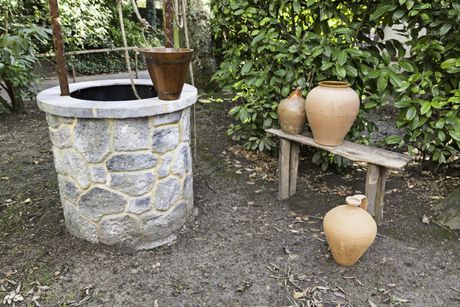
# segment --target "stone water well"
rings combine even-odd
[[[70,96],[61,96],[59,86],[42,91],[37,97],[38,106],[45,114],[48,122],[66,227],[73,235],[94,243],[119,244],[138,249],[148,249],[172,242],[176,237],[173,233],[182,226],[193,207],[193,180],[190,147],[190,108],[197,100],[197,89],[185,84],[179,100],[165,101],[157,98],[150,80],[139,79],[135,80],[137,90],[142,99],[136,100],[131,90],[130,79],[74,83],[70,85]]]

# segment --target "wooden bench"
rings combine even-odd
[[[282,200],[288,198],[296,193],[299,158],[299,144],[303,144],[325,150],[333,154],[338,155],[353,161],[362,162],[367,162],[368,167],[367,170],[365,193],[369,201],[368,211],[375,219],[378,225],[382,222],[383,218],[384,193],[385,189],[386,173],[387,169],[401,169],[410,161],[410,157],[406,155],[382,149],[354,143],[346,141],[341,145],[337,146],[326,146],[315,143],[313,138],[305,135],[293,135],[287,134],[277,129],[268,129],[267,132],[280,137],[280,150],[278,171],[279,177],[279,188],[278,199]]]

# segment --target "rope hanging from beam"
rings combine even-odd
[[[117,6],[120,25],[123,43],[124,47],[128,49],[128,47],[125,30],[124,25],[122,9],[122,0],[117,0]],[[129,77],[130,79],[132,89],[134,94],[137,99],[141,99],[137,91],[132,74],[131,66],[130,62],[129,53],[127,49],[125,49],[124,52],[125,59]]]

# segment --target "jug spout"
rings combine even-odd
[[[356,194],[358,195],[348,196],[346,199],[347,204],[353,206],[360,207],[365,210],[367,210],[368,204],[368,200],[366,196],[361,194]]]

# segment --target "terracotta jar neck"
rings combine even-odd
[[[340,81],[321,81],[320,83],[319,81],[319,86],[333,88],[348,88],[351,86],[348,82]]]

